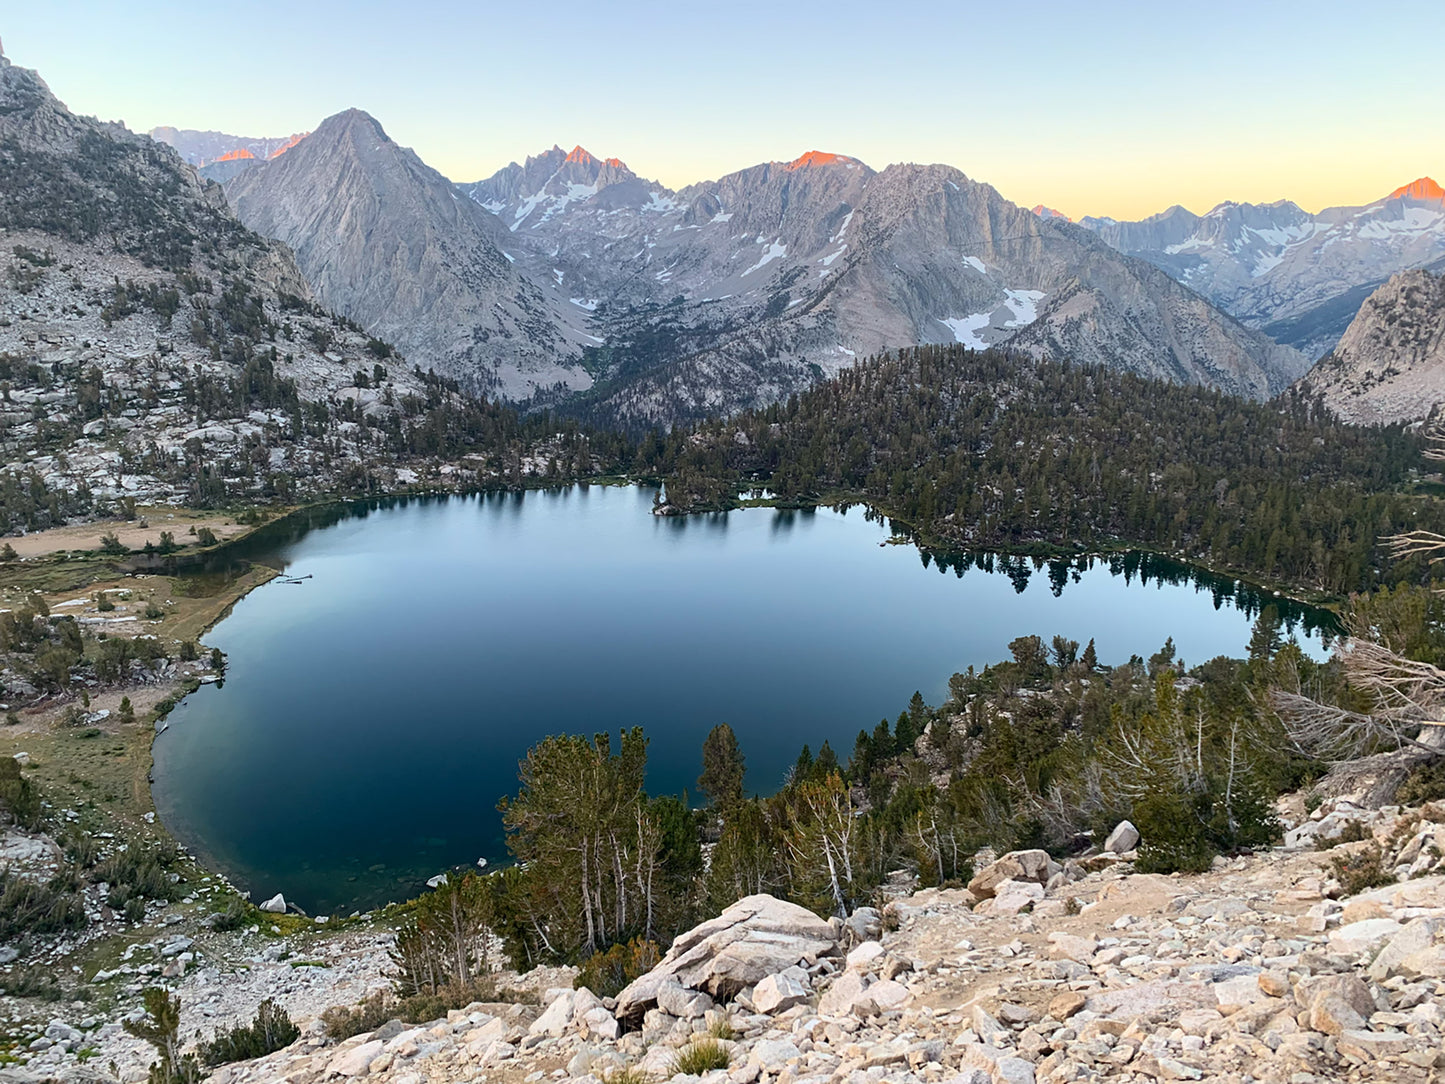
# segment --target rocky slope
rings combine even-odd
[[[462,189],[498,217],[514,236],[509,250],[534,279],[592,318],[593,332],[606,341],[588,360],[605,385],[594,396],[612,416],[646,422],[763,402],[892,345],[959,341],[978,348],[1003,343],[1260,397],[1279,391],[1304,369],[1303,358],[1238,325],[1146,263],[1127,259],[1060,217],[1043,220],[948,166],[895,165],[880,173],[846,156],[812,151],[793,161],[767,163],[673,193],[632,173],[620,161],[556,149]]]
[[[504,984],[540,993],[542,1004],[478,1003],[419,1026],[396,1022],[335,1044],[313,1018],[287,1050],[217,1070],[217,1084],[364,1078],[398,1084],[485,1078],[510,1084],[549,1078],[594,1084],[630,1067],[650,1080],[699,1080],[677,1074],[676,1058],[716,1036],[725,1066],[700,1077],[713,1084],[795,1081],[1019,1084],[1088,1081],[1423,1082],[1440,1078],[1445,1012],[1445,808],[1365,810],[1339,798],[1300,818],[1279,850],[1217,862],[1209,874],[1167,877],[1133,872],[1133,828],[1121,824],[1102,850],[1058,865],[1040,850],[980,859],[969,888],[895,889],[891,903],[828,922],[768,896],[748,897],[680,939],[658,967],[612,999],[570,988],[570,969],[501,977]],[[354,998],[380,960],[380,944],[354,935],[305,944],[317,977],[284,963],[286,946],[251,932],[232,943],[214,932],[183,945],[145,946],[98,984],[155,982],[164,960],[189,959],[169,969],[183,1005],[182,1034],[247,1020],[246,996],[274,995],[303,1022],[328,1002]],[[144,1079],[149,1050],[92,1013],[83,1028],[64,1018],[40,1023],[23,1070],[0,1070],[0,1080],[76,1079],[76,1051],[88,1047],[127,1083]],[[1393,883],[1361,891],[1336,876],[1368,853],[1378,854]]]
[[[227,183],[226,196],[245,225],[290,246],[320,301],[397,346],[411,363],[452,376],[480,391],[500,391],[515,399],[559,383],[575,389],[591,383],[576,363],[583,343],[592,342],[578,327],[583,319],[512,267],[507,233],[490,213],[460,195],[454,186],[410,151],[395,144],[373,118],[355,109],[326,119],[314,133],[287,154],[244,172]]]
[[[1288,200],[1262,205],[1225,202],[1201,217],[1179,206],[1136,223],[1103,218],[1085,218],[1080,222],[1120,251],[1149,260],[1244,323],[1317,358],[1334,346],[1367,295],[1397,271],[1428,266],[1445,258],[1445,190],[1429,178],[1421,178],[1364,207],[1332,207],[1312,215]]]
[[[1327,405],[1344,420],[1361,424],[1383,424],[1416,421],[1431,416],[1445,399],[1445,276],[1419,270],[1396,274],[1366,300],[1334,350],[1312,369],[1300,383],[1305,390],[1323,395]]]
[[[384,346],[317,305],[289,250],[246,229],[229,210],[220,189],[203,181],[167,147],[121,128],[71,114],[36,74],[0,58],[0,381],[0,472],[22,484],[7,491],[5,530],[51,525],[67,517],[97,515],[121,500],[213,502],[294,497],[329,490],[369,472],[389,487],[441,466],[418,463],[397,473],[395,456],[378,447],[381,429],[438,392]]]

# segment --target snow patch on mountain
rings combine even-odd
[[[970,349],[981,350],[987,349],[990,344],[978,337],[977,332],[988,327],[992,319],[992,313],[977,313],[962,317],[939,319],[938,322],[949,328],[957,342]]]
[[[1003,327],[1016,328],[1026,326],[1034,322],[1038,315],[1038,305],[1046,296],[1045,292],[1036,290],[1018,290],[1006,289],[1007,300],[1005,304],[1013,313],[1012,319],[1004,321]]]
[[[762,268],[772,261],[783,258],[787,255],[787,245],[777,241],[769,242],[764,242],[760,239],[758,243],[766,243],[767,247],[758,261],[742,273],[743,278],[750,275]]]

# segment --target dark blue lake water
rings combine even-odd
[[[805,742],[816,752],[826,738],[845,761],[858,731],[898,714],[916,689],[938,704],[954,672],[1006,658],[1008,641],[1025,633],[1095,640],[1100,661],[1113,664],[1156,651],[1169,635],[1188,664],[1244,651],[1258,599],[1242,589],[1148,555],[1052,564],[984,556],[942,568],[911,545],[881,545],[893,532],[861,511],[801,513],[755,508],[707,518],[661,519],[651,516],[652,490],[578,486],[564,491],[406,502],[318,517],[320,526],[277,528],[251,542],[249,555],[309,580],[271,583],[249,594],[206,639],[229,656],[224,687],[205,686],[176,709],[155,746],[155,802],[168,829],[260,899],[280,891],[312,912],[348,912],[411,896],[426,878],[453,865],[506,859],[496,800],[515,791],[518,759],[541,736],[643,725],[649,736],[649,784],[654,793],[694,788],[703,736],[718,721],[731,724],[744,747],[751,790],[773,791]],[[1320,652],[1315,612],[1285,607],[1307,651]]]

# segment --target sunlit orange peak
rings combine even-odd
[[[852,163],[854,160],[846,156],[813,150],[806,153],[788,164],[787,169],[794,170],[802,168]]]
[[[240,148],[227,152],[213,161],[220,162],[254,159],[255,155],[248,149],[244,148]]]
[[[1422,177],[1409,184],[1396,189],[1389,198],[1404,198],[1419,201],[1428,201],[1445,203],[1445,190],[1430,177]]]
[[[566,161],[570,163],[586,164],[590,164],[595,161],[592,155],[578,144],[566,157]]]
[[[273,159],[280,156],[288,150],[295,146],[310,133],[308,132],[294,135],[282,145],[272,152],[269,157]]]

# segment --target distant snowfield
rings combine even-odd
[[[1039,303],[1046,297],[1045,291],[1005,288],[1005,299],[1002,305],[992,311],[959,317],[940,318],[938,322],[949,328],[958,343],[973,350],[985,350],[992,344],[979,334],[991,328],[998,331],[1014,330],[1029,325],[1037,319]]]
[[[992,318],[992,313],[980,313],[963,317],[942,319],[938,320],[951,330],[957,342],[970,349],[979,350],[987,349],[989,344],[977,336],[978,331],[988,327]]]

